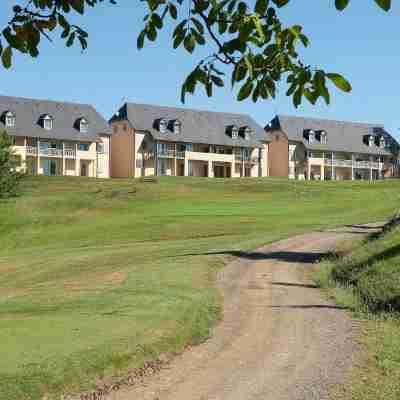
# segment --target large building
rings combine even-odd
[[[268,163],[266,136],[264,129],[247,115],[204,111],[139,104],[125,103],[110,120],[112,128],[112,165],[111,169],[113,177],[139,177],[153,175],[218,177],[255,177],[268,175],[267,167]]]
[[[358,179],[373,180],[395,176],[397,172],[397,157],[399,150],[399,144],[383,127],[375,124],[358,123],[278,115],[266,126],[269,160],[269,175],[300,179],[331,180],[354,180]]]
[[[110,176],[110,141],[111,131],[107,122],[93,107],[89,105],[43,100],[38,100],[4,96],[0,96],[0,132],[5,130],[14,140],[14,153],[18,163],[18,170],[34,175],[60,175],[98,177],[106,178]]]

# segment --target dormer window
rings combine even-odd
[[[181,130],[181,126],[182,126],[180,121],[179,120],[176,120],[172,121],[172,130],[174,134],[180,134]]]
[[[374,145],[374,139],[372,135],[370,135],[368,139],[368,146],[371,147]]]
[[[308,139],[309,143],[314,143],[315,139],[315,132],[312,130],[311,129],[308,133]]]
[[[327,135],[326,131],[323,131],[323,130],[319,132],[319,140],[321,144],[326,144],[327,142]]]
[[[7,128],[13,128],[15,127],[16,119],[15,114],[13,112],[9,111],[5,114],[5,124]]]
[[[158,123],[159,132],[162,133],[166,133],[167,129],[167,121],[164,119],[160,119]]]
[[[381,148],[385,148],[386,146],[386,141],[384,137],[382,136],[381,135],[379,142],[379,147]]]
[[[245,126],[241,128],[240,131],[241,136],[246,140],[250,140],[251,131],[250,127],[246,126]]]
[[[45,115],[41,117],[42,126],[45,130],[49,130],[53,129],[53,118],[49,115]]]
[[[82,133],[88,133],[89,125],[88,121],[84,118],[81,118],[79,122],[79,131]]]
[[[238,139],[239,131],[238,127],[236,125],[232,125],[227,127],[227,131],[228,135],[230,135],[233,140]]]

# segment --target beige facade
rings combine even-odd
[[[66,176],[82,176],[102,178],[110,178],[110,167],[111,141],[108,135],[99,136],[98,142],[84,142],[50,139],[43,139],[19,136],[14,138],[14,144],[13,149],[18,165],[18,170],[25,173],[33,175]]]
[[[178,176],[217,177],[252,177],[267,176],[268,167],[268,153],[266,144],[261,148],[246,148],[192,143],[170,142],[154,140],[149,133],[134,130],[127,121],[114,121],[112,125],[113,134],[112,139],[112,158],[111,176],[120,178],[133,177],[141,177],[155,175]]]

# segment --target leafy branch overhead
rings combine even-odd
[[[142,0],[148,8],[148,13],[144,18],[144,27],[137,39],[137,45],[139,49],[143,48],[146,41],[156,41],[159,34],[168,24],[172,24],[174,28],[171,40],[174,48],[182,47],[191,55],[198,46],[205,46],[211,49],[209,55],[199,61],[182,85],[181,98],[183,103],[187,94],[193,94],[198,86],[203,86],[208,96],[212,96],[214,88],[223,86],[229,81],[232,87],[238,86],[238,101],[251,97],[253,101],[275,97],[278,84],[284,79],[288,86],[286,94],[291,97],[296,108],[304,98],[314,105],[321,96],[328,105],[330,101],[328,82],[345,92],[351,92],[351,84],[340,74],[325,71],[307,64],[298,54],[300,48],[308,46],[310,42],[301,25],[285,26],[279,16],[281,7],[297,0]],[[17,51],[38,57],[40,41],[44,38],[51,41],[54,31],[58,30],[68,48],[78,41],[83,51],[87,48],[88,33],[79,26],[69,22],[68,17],[71,13],[85,14],[88,7],[93,7],[105,2],[116,4],[116,0],[26,0],[26,6],[14,5],[13,10],[13,17],[0,35],[0,51],[3,67],[11,68],[13,51]],[[369,0],[375,2],[381,9],[388,11],[391,7],[391,0]],[[341,12],[349,5],[350,0],[335,0],[335,8]]]

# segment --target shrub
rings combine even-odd
[[[4,131],[0,136],[0,198],[5,198],[12,197],[17,195],[19,182],[20,178],[20,174],[16,170],[16,163],[15,156],[12,150],[12,139]]]

